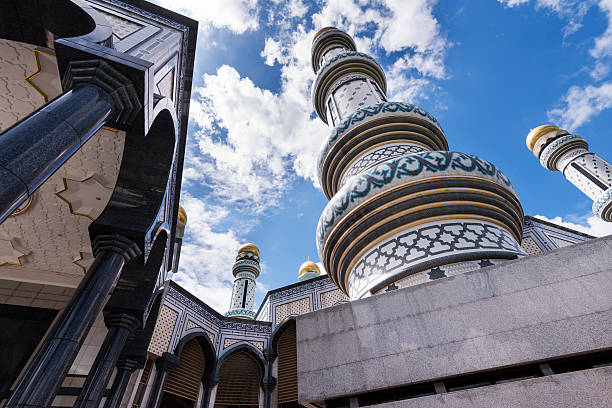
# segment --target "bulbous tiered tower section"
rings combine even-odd
[[[238,251],[232,271],[235,278],[230,308],[224,315],[228,317],[235,317],[249,319],[254,319],[256,313],[253,311],[256,280],[260,273],[260,266],[259,249],[253,243],[249,243],[242,246]]]
[[[543,167],[552,171],[559,171],[573,184],[593,200],[592,209],[595,215],[608,222],[612,222],[612,165],[599,156],[589,151],[588,143],[582,137],[571,134],[567,131],[559,128],[554,125],[548,124],[539,126],[531,130],[526,139],[527,146],[539,160]]]
[[[370,295],[467,271],[525,255],[519,244],[522,235],[523,211],[515,190],[506,176],[492,164],[476,156],[450,151],[442,128],[434,117],[419,107],[407,103],[387,101],[387,85],[383,69],[371,56],[356,51],[355,43],[349,35],[333,27],[327,27],[316,33],[312,47],[312,66],[316,76],[312,91],[313,104],[318,117],[333,128],[321,150],[318,166],[322,188],[329,201],[320,218],[316,238],[320,258],[333,281],[354,300]]]

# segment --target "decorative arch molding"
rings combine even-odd
[[[292,325],[296,325],[296,316],[289,316],[281,325],[277,326],[273,332],[269,342],[268,351],[270,357],[271,363],[277,358],[278,352],[278,342],[283,333]]]
[[[193,339],[197,340],[203,352],[205,360],[205,369],[203,379],[210,378],[216,372],[218,364],[215,349],[210,339],[205,331],[197,331],[189,334],[183,337],[176,346],[172,353],[180,359],[184,348],[187,343]]]
[[[177,144],[178,130],[176,116],[173,109],[168,109],[163,97],[158,103],[162,103],[163,107],[158,111],[146,135],[142,135],[135,131],[127,131],[123,156],[117,182],[108,204],[101,214],[89,227],[91,241],[98,235],[108,233],[119,233],[135,241],[141,248],[145,248],[146,238],[157,231],[151,231],[154,227],[167,191],[167,187]]]

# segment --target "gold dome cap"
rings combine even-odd
[[[526,145],[529,150],[533,151],[536,143],[540,138],[546,134],[551,132],[561,130],[557,126],[550,124],[545,124],[547,125],[542,125],[535,128],[530,131],[526,139]]]
[[[185,210],[183,206],[179,204],[178,213],[177,217],[178,221],[184,224],[188,223],[187,222],[187,215]]]
[[[300,267],[299,272],[299,277],[301,277],[307,273],[314,273],[320,275],[321,273],[319,268],[317,264],[309,260],[305,261]]]
[[[259,250],[257,246],[255,244],[251,243],[247,243],[239,248],[238,250],[238,254],[240,254],[245,252],[249,252],[259,256]]]

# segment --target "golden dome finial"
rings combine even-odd
[[[185,210],[183,206],[179,204],[178,212],[177,216],[177,220],[182,223],[185,224],[187,223],[187,215]]]
[[[257,246],[255,244],[251,243],[247,243],[239,248],[238,250],[238,254],[244,253],[245,252],[249,252],[259,256],[259,250]]]
[[[319,35],[326,31],[334,29],[338,29],[335,27],[331,26],[327,26],[322,28],[314,35],[312,42],[313,43]]]
[[[308,260],[301,265],[299,269],[299,280],[309,273],[313,273],[318,275],[322,274],[317,264],[311,261],[310,260],[308,256]]]
[[[557,126],[550,124],[546,124],[537,127],[531,130],[528,135],[526,139],[526,144],[528,149],[532,152],[536,143],[541,137],[550,132],[560,130]]]

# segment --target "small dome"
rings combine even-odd
[[[179,205],[177,218],[180,223],[186,224],[187,222],[187,215],[185,210],[184,207],[181,206],[183,205]]]
[[[320,29],[314,36],[312,41],[314,44],[314,42],[319,35],[326,31],[334,29],[338,29],[337,28],[332,26],[328,26]]]
[[[239,254],[246,252],[249,252],[259,256],[259,250],[257,246],[255,244],[251,243],[248,243],[239,248],[238,253]]]
[[[535,128],[530,131],[526,139],[526,143],[527,147],[530,151],[533,151],[535,145],[538,140],[539,139],[546,134],[553,131],[560,130],[557,126],[550,124],[542,125]]]
[[[321,273],[319,268],[317,264],[309,260],[308,260],[301,265],[299,271],[299,276],[298,280],[301,281],[315,276],[313,275],[320,275]]]

